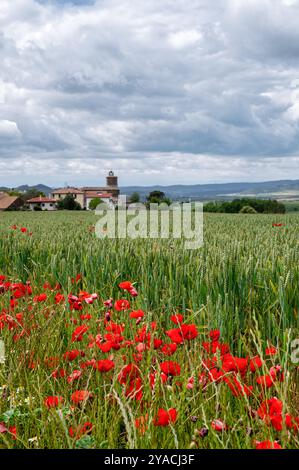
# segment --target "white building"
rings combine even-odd
[[[45,211],[45,210],[50,211],[57,210],[56,203],[57,201],[53,198],[39,196],[28,200],[27,202],[29,205],[31,211],[36,210],[36,208],[38,208]]]
[[[92,200],[97,198],[101,200],[102,202],[107,204],[108,208],[113,209],[115,208],[115,201],[112,195],[113,194],[107,194],[95,191],[87,191],[85,194],[85,199],[86,209],[89,210],[89,204]]]

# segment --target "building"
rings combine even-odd
[[[27,201],[29,205],[30,210],[43,210],[52,211],[57,209],[56,204],[56,199],[52,198],[39,196],[39,197],[32,198]]]
[[[10,196],[6,193],[4,192],[0,192],[0,211],[9,210],[16,210],[20,208],[23,204],[23,201],[17,196]]]
[[[71,194],[78,203],[80,204],[81,208],[88,210],[90,201],[95,198],[100,198],[102,201],[107,203],[110,207],[114,207],[117,202],[118,197],[120,192],[118,185],[118,177],[114,175],[113,171],[110,171],[106,178],[106,186],[98,187],[88,187],[76,188],[70,187],[57,189],[52,192],[52,197],[57,201],[61,199],[65,198],[66,195]]]

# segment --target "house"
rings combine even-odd
[[[106,186],[98,187],[85,187],[79,188],[69,187],[57,189],[52,192],[52,198],[57,201],[65,198],[69,194],[73,196],[76,201],[80,204],[81,208],[89,210],[89,204],[92,199],[96,198],[100,198],[103,202],[107,202],[110,207],[114,207],[116,205],[117,201],[120,191],[118,185],[118,177],[114,175],[113,171],[110,171],[106,178]]]
[[[0,211],[9,210],[16,210],[20,208],[23,204],[23,201],[17,196],[10,196],[6,193],[4,192],[0,192]]]
[[[93,199],[98,198],[104,203],[106,203],[109,208],[113,209],[115,205],[114,202],[112,194],[107,193],[103,193],[96,191],[86,191],[85,194],[85,200],[86,208],[89,209],[89,204]]]
[[[32,198],[27,201],[28,205],[29,203],[30,210],[43,210],[52,211],[57,209],[56,204],[56,199],[52,198],[39,196],[39,197]]]
[[[54,190],[51,195],[53,199],[55,199],[56,202],[60,200],[60,199],[64,199],[67,195],[70,195],[80,204],[81,208],[84,208],[84,193],[81,189],[70,187],[66,187],[68,188],[62,188]]]

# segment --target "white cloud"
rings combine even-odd
[[[299,3],[294,0],[190,0],[165,1],[97,0],[93,2],[55,0],[0,0],[0,139],[0,172],[13,187],[18,180],[50,182],[55,185],[64,184],[60,179],[62,174],[83,184],[96,183],[95,179],[111,167],[122,175],[123,184],[148,183],[195,182],[258,179],[261,170],[263,179],[290,177],[298,167],[299,139],[298,77],[299,31],[297,25]],[[3,173],[9,159],[9,173]],[[295,167],[291,172],[289,161]]]

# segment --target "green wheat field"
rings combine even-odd
[[[5,348],[5,357],[0,358],[0,448],[141,448],[145,449],[204,448],[297,448],[299,443],[299,406],[298,377],[299,355],[294,349],[299,335],[299,214],[278,215],[204,214],[204,246],[196,250],[185,250],[183,240],[120,240],[98,239],[94,234],[95,214],[81,211],[44,213],[8,212],[0,214],[0,339]],[[118,286],[127,280],[130,288]]]

